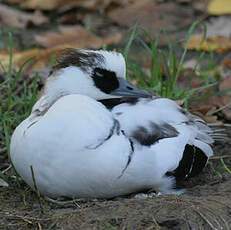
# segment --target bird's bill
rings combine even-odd
[[[119,82],[119,87],[111,92],[110,94],[112,95],[124,97],[140,97],[145,98],[152,97],[152,94],[144,90],[142,90],[133,85],[126,80],[122,78],[118,78]]]

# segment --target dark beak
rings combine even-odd
[[[153,95],[143,90],[139,89],[135,86],[133,85],[123,78],[117,78],[119,81],[119,87],[111,92],[110,94],[113,95],[117,96],[130,97],[134,97],[149,98]]]

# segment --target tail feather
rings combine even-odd
[[[208,156],[206,156],[206,155],[201,149],[194,146],[194,160],[192,166],[192,168],[188,177],[193,177],[198,175],[203,169],[206,165],[208,160]]]
[[[176,179],[178,182],[178,180],[182,180],[187,178],[191,170],[194,159],[194,151],[192,146],[188,144],[185,147],[182,159],[181,160],[179,163],[178,167],[176,168],[172,174]]]
[[[195,176],[199,174],[203,169],[206,165],[208,160],[208,156],[199,148],[198,147],[187,144],[185,147],[183,154],[183,156],[177,168],[172,172],[167,172],[166,176],[174,176],[176,180],[177,181],[181,181]]]
[[[227,129],[225,127],[220,125],[208,124],[212,131],[213,132],[209,134],[211,138],[213,138],[215,142],[225,142],[229,140],[229,138],[227,134]]]

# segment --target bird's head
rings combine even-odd
[[[88,96],[97,100],[107,99],[121,97],[149,97],[150,94],[137,88],[126,80],[126,67],[124,58],[120,53],[112,51],[112,52],[101,50],[96,51],[79,49],[67,49],[59,57],[51,75],[49,76],[45,85],[45,93],[49,95],[57,94],[61,94],[65,95],[70,94],[80,94]]]

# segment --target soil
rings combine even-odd
[[[30,190],[26,185],[21,182],[13,184],[8,187],[0,188],[0,229],[66,229],[64,230],[73,229],[224,229],[231,229],[231,175],[223,167],[218,156],[227,156],[224,159],[226,165],[230,168],[231,164],[230,151],[231,143],[217,144],[215,147],[216,159],[211,159],[209,163],[202,174],[197,177],[185,182],[186,192],[179,196],[171,195],[149,196],[141,193],[137,196],[107,200],[93,200],[89,201],[77,200],[72,202],[56,201],[54,202],[48,201],[41,197],[39,198],[36,193]]]

